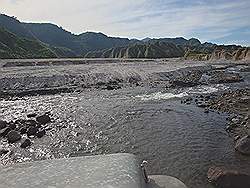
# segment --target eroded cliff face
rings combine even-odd
[[[236,60],[234,61],[243,60],[250,60],[250,47],[244,47],[233,45],[229,45],[231,46],[214,46],[214,48],[206,51],[204,51],[204,47],[198,47],[194,49],[190,49],[185,52],[185,54],[184,58],[187,60],[201,61],[214,60],[224,59],[225,60]]]
[[[232,46],[227,47],[223,46],[219,46],[215,48],[215,49],[211,55],[210,59],[213,60],[219,59],[232,60],[250,60],[250,48],[248,47],[240,47],[236,46],[230,47]]]
[[[136,44],[123,47],[118,47],[105,50],[101,51],[96,51],[90,52],[85,55],[86,58],[138,58],[153,58],[151,59],[158,58],[170,58],[183,57],[185,52],[183,48],[176,45],[172,43],[161,42],[158,41],[154,43],[138,44]]]

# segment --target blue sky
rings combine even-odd
[[[199,39],[203,42],[207,41],[222,44],[238,44],[250,46],[250,0],[91,0],[93,1],[85,0],[0,0],[0,12],[17,17],[20,21],[35,22],[50,22],[55,23],[72,32],[77,34],[87,31],[95,31],[102,32],[110,36],[117,36],[141,39],[147,37],[155,38],[164,37],[175,37],[182,36],[188,38],[194,37]]]

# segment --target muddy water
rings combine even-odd
[[[13,155],[12,160],[17,162],[65,157],[122,152],[134,153],[141,159],[148,160],[149,164],[148,170],[152,174],[162,174],[171,175],[179,178],[183,181],[191,188],[208,188],[212,187],[206,182],[206,173],[209,167],[213,165],[220,165],[250,172],[250,163],[249,159],[238,155],[234,152],[233,141],[228,135],[225,130],[226,122],[226,114],[219,114],[215,112],[205,114],[203,109],[190,105],[185,105],[180,103],[180,98],[197,93],[207,93],[225,89],[223,85],[218,85],[211,87],[199,87],[178,91],[166,91],[162,89],[151,89],[142,87],[121,89],[114,91],[87,91],[80,93],[66,94],[46,96],[25,97],[14,101],[2,100],[0,103],[0,118],[8,120],[12,119],[24,118],[26,113],[33,112],[51,112],[54,120],[50,126],[51,130],[47,134],[47,136],[39,140],[35,139],[33,144],[29,150],[22,150],[16,147]],[[15,145],[9,145],[2,140],[0,144],[10,148]]]

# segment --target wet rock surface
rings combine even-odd
[[[245,155],[246,155],[250,156],[250,136],[248,136],[250,135],[246,136],[238,140],[236,144],[235,149],[239,152]]]
[[[207,177],[208,175],[208,180],[217,187],[220,188],[249,188],[250,186],[250,176],[249,174],[241,173],[237,171],[228,170],[218,167],[211,167],[208,172]]]

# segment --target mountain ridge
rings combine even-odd
[[[206,60],[218,58],[241,60],[248,59],[249,47],[245,47],[233,45],[226,46],[213,44],[208,42],[202,43],[197,39],[195,38],[186,39],[182,37],[170,38],[145,38],[141,40],[118,37],[111,37],[99,32],[87,32],[79,34],[78,35],[70,32],[55,24],[49,23],[25,23],[21,22],[16,18],[1,14],[0,17],[0,27],[2,27],[10,33],[7,34],[12,34],[19,38],[15,41],[22,41],[25,39],[32,40],[31,43],[36,42],[50,50],[57,57],[93,57],[97,58],[102,57],[117,58],[162,58],[181,57],[193,60]],[[0,44],[0,50],[5,51],[7,50],[5,44]],[[9,49],[9,50],[11,54],[11,49]]]

